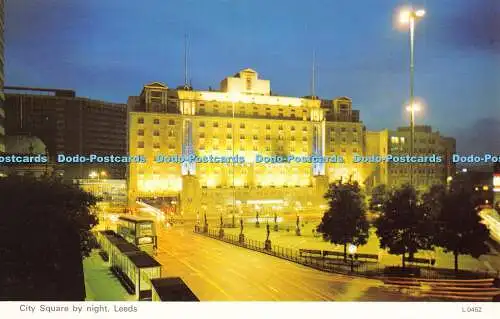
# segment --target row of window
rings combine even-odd
[[[435,144],[437,140],[433,139],[419,138],[421,139],[414,138],[414,143],[419,143],[417,142],[424,144]],[[405,142],[405,137],[403,137],[391,136],[391,143],[394,144],[404,144]]]
[[[199,127],[203,128],[207,126],[206,125],[204,121],[200,121],[199,123]],[[211,125],[215,128],[219,128],[219,123],[217,122],[215,122]],[[241,123],[239,127],[241,128],[239,129],[244,129],[246,128],[246,124],[245,123]],[[227,128],[232,128],[232,123],[228,122],[226,125]],[[267,123],[266,127],[267,131],[271,129],[271,125]],[[308,129],[305,125],[301,130],[305,132],[309,130]],[[284,128],[284,126],[283,125],[279,125],[278,128],[278,130],[283,130]],[[291,126],[290,129],[291,131],[295,131],[295,126]],[[260,127],[259,126],[255,126],[255,129],[260,129]]]
[[[137,119],[137,123],[139,124],[143,124],[145,123],[145,119],[141,117]],[[176,124],[175,120],[169,119],[168,121],[168,125],[174,125]],[[153,119],[153,124],[157,125],[160,124],[160,119]]]
[[[171,130],[168,131],[167,136],[170,137],[175,137],[176,135],[175,131],[171,129]],[[143,129],[139,129],[137,132],[137,135],[140,136],[144,136],[144,131]],[[153,136],[160,136],[160,131],[158,130],[153,130]]]

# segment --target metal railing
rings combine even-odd
[[[208,228],[205,233],[204,227],[197,225],[193,232],[212,238],[241,247],[267,254],[272,256],[290,261],[319,270],[328,272],[353,275],[365,277],[391,277],[399,274],[390,272],[399,267],[389,267],[376,261],[365,261],[354,258],[348,254],[344,259],[343,253],[314,255],[306,252],[306,250],[295,249],[276,245],[272,245],[266,249],[265,242],[246,238],[241,241],[239,235],[222,233],[220,228],[214,229]],[[430,279],[481,278],[495,278],[500,276],[500,272],[482,271],[462,271],[456,274],[453,270],[436,268],[428,266],[419,266],[409,265],[408,269],[418,269],[416,277],[424,279]]]

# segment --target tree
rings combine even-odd
[[[436,245],[444,248],[446,252],[452,252],[454,256],[454,269],[458,273],[458,257],[462,254],[469,254],[476,258],[490,251],[485,242],[489,239],[489,231],[485,225],[481,223],[481,219],[476,208],[473,194],[469,191],[462,188],[459,189],[451,190],[445,194],[442,199],[440,212],[438,218],[438,231],[434,241]]]
[[[85,291],[82,259],[89,255],[92,248],[90,229],[97,224],[97,219],[90,209],[96,202],[95,197],[72,185],[67,185],[55,179],[45,178],[41,180],[24,177],[9,177],[0,180],[0,250],[1,254],[0,271],[0,300],[53,300],[77,301],[85,299]]]
[[[408,253],[412,256],[420,249],[428,249],[432,247],[432,243],[430,235],[433,233],[432,228],[432,220],[422,204],[417,201],[417,194],[413,187],[409,185],[405,185],[400,188],[392,190],[383,206],[383,210],[380,216],[376,222],[377,231],[377,235],[380,239],[380,248],[389,249],[389,253],[393,254],[402,255],[402,266],[405,267],[405,254]]]
[[[365,212],[364,198],[357,182],[349,180],[346,184],[341,181],[330,184],[328,191],[324,196],[328,201],[329,205],[329,209],[325,213],[320,224],[317,228],[318,232],[322,233],[324,239],[330,241],[331,243],[344,246],[344,259],[347,260],[347,244],[362,245],[366,244],[369,235]]]
[[[443,202],[443,200],[446,195],[447,190],[444,185],[437,184],[430,187],[429,191],[422,195],[422,204],[433,220],[437,220],[440,214]]]
[[[384,184],[380,184],[373,188],[371,194],[369,205],[370,210],[377,211],[379,212],[383,210],[383,206],[387,199],[388,195],[388,190],[386,185]]]

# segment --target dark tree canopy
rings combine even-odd
[[[387,199],[389,192],[388,187],[384,184],[380,184],[373,188],[371,192],[371,196],[369,204],[369,208],[372,210],[377,211],[381,211],[383,210],[383,206],[385,203]]]
[[[328,200],[329,208],[325,213],[320,224],[316,230],[323,234],[323,238],[335,244],[344,245],[344,253],[348,243],[356,245],[361,245],[366,244],[369,235],[365,212],[364,197],[361,192],[359,183],[350,180],[344,184],[342,181],[330,184],[329,188],[324,197]]]
[[[443,200],[446,195],[447,190],[445,186],[437,184],[430,187],[428,191],[422,195],[422,203],[424,207],[429,214],[432,219],[434,220],[438,219],[440,213],[442,208]]]
[[[90,229],[97,224],[97,218],[90,212],[90,207],[96,203],[96,198],[72,185],[66,185],[55,179],[36,180],[28,177],[9,177],[0,179],[0,250],[1,254],[0,271],[0,300],[84,300],[85,294],[82,258],[88,255],[91,249],[90,242]]]
[[[380,239],[381,248],[388,249],[391,254],[403,255],[403,265],[406,252],[412,255],[421,249],[428,249],[432,247],[432,240],[433,226],[431,218],[423,205],[417,201],[417,194],[413,187],[409,185],[405,185],[400,188],[394,190],[390,193],[379,218],[376,223],[377,231],[377,235]]]
[[[455,270],[458,270],[458,256],[462,254],[469,254],[476,258],[483,254],[488,253],[489,249],[485,242],[489,239],[489,231],[485,225],[481,223],[481,219],[476,208],[475,199],[472,193],[464,189],[454,189],[442,196],[440,213],[438,217],[438,231],[435,240],[436,245],[442,247],[448,252],[452,252],[455,257]]]

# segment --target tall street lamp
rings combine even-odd
[[[414,121],[416,109],[415,101],[414,96],[414,61],[415,25],[417,20],[424,17],[426,13],[426,11],[422,9],[403,9],[399,14],[399,20],[401,24],[409,26],[410,44],[410,97],[409,102],[410,110],[410,156],[413,156],[414,150],[414,143],[415,127]],[[413,185],[413,166],[410,161],[410,185]]]

